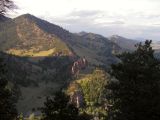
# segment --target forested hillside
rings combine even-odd
[[[7,19],[0,23],[0,45],[1,55],[7,63],[8,73],[8,80],[12,83],[16,85],[19,92],[17,94],[18,104],[18,110],[22,112],[26,113],[41,106],[44,101],[45,96],[50,95],[61,88],[61,87],[66,86],[69,82],[75,76],[72,72],[72,68],[77,69],[83,72],[83,69],[78,68],[83,66],[79,65],[74,65],[79,58],[85,58],[87,62],[88,70],[92,69],[94,65],[95,66],[105,66],[109,69],[110,64],[118,62],[118,59],[113,55],[114,51],[120,52],[121,48],[117,45],[113,43],[106,38],[102,36],[91,33],[85,33],[84,35],[74,34],[56,25],[55,25],[29,14],[25,14],[13,19]]]
[[[16,106],[19,115],[21,113],[27,118],[32,113],[33,113],[39,117],[41,116],[41,107],[47,107],[44,109],[49,110],[46,105],[54,102],[57,104],[53,97],[57,91],[63,91],[61,98],[66,98],[71,105],[70,107],[65,108],[65,110],[70,110],[74,108],[77,119],[81,118],[90,119],[97,118],[104,120],[109,116],[108,112],[111,105],[106,97],[111,91],[106,88],[111,81],[112,76],[108,74],[112,72],[112,64],[119,64],[123,61],[116,56],[124,52],[132,54],[135,49],[135,45],[138,41],[131,40],[118,36],[112,36],[110,39],[98,34],[84,32],[78,33],[72,33],[66,30],[61,27],[48,22],[29,14],[25,14],[13,19],[4,17],[0,23],[0,57],[4,60],[7,71],[5,74],[8,81],[7,87],[13,92],[14,101],[17,102]],[[156,49],[155,55],[159,58],[159,49]],[[53,99],[47,99],[45,98],[52,95]],[[64,102],[63,106],[67,104],[67,102],[62,100]],[[154,44],[153,49],[158,47]],[[44,117],[47,112],[48,111],[44,111]],[[60,109],[63,109],[60,104]],[[72,116],[66,116],[70,118]]]

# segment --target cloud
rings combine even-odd
[[[99,22],[101,21],[97,22],[99,21],[95,22],[94,26],[95,25],[105,27],[105,26],[114,25],[124,25],[126,23],[123,21],[119,21],[115,20],[117,21],[107,21]]]
[[[34,15],[42,18],[46,20],[59,25],[73,32],[85,31],[94,32],[105,35],[105,36],[114,34],[118,34],[130,37],[147,37],[156,39],[160,39],[157,33],[160,29],[159,27],[160,23],[159,24],[160,18],[160,0],[44,0],[14,0],[20,9],[16,13],[18,17],[18,15],[26,13],[30,13]]]
[[[95,23],[94,21],[98,18],[103,15],[103,11],[90,11],[84,10],[82,11],[73,11],[64,16],[60,17],[56,17],[54,18],[50,17],[50,21],[53,22],[62,24],[71,25],[75,25],[79,26],[82,25],[80,26],[89,25],[94,25]],[[47,17],[46,19],[48,19]]]
[[[160,26],[160,23],[156,23],[152,25],[159,26]]]
[[[82,18],[87,17],[97,17],[99,15],[103,14],[103,11],[93,10],[81,10],[83,11],[77,10],[79,11],[75,10],[77,11],[73,11],[68,15],[71,16],[77,16]]]
[[[82,11],[73,11],[62,17],[58,17],[52,18],[51,16],[50,21],[59,25],[60,25],[69,30],[72,32],[79,32],[84,30],[88,32],[93,32],[104,35],[105,36],[109,36],[114,34],[118,34],[125,37],[132,38],[137,38],[142,37],[140,38],[148,39],[159,40],[159,38],[160,28],[155,26],[157,26],[160,25],[159,22],[154,23],[151,21],[158,21],[160,20],[155,20],[155,18],[159,17],[155,15],[145,14],[141,12],[137,13],[134,12],[126,16],[121,14],[113,14],[103,11],[96,11],[84,10]],[[149,20],[145,18],[150,18]]]
[[[78,26],[80,25],[84,26],[82,25],[95,25],[93,26],[97,25],[99,26],[102,25],[100,26],[111,25],[121,25],[126,23],[122,20],[117,20],[117,17],[115,18],[112,16],[103,11],[86,11],[88,10],[84,11],[84,10],[82,11],[73,11],[70,13],[62,17],[56,17],[52,19],[52,22],[56,22],[65,24],[78,25]]]

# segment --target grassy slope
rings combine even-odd
[[[88,33],[85,35],[81,35],[73,34],[66,30],[61,27],[58,26],[43,20],[37,18],[31,15],[28,14],[21,17],[26,17],[32,20],[34,20],[38,27],[44,31],[49,34],[53,34],[59,38],[64,42],[65,42],[72,52],[81,57],[86,57],[88,61],[92,64],[98,65],[108,64],[115,63],[113,62],[117,61],[113,54],[112,53],[113,49],[113,44],[118,52],[120,49],[120,47],[115,44],[111,42],[106,38],[102,36],[94,34]]]
[[[8,67],[10,71],[9,72],[9,76],[20,85],[21,90],[23,99],[18,102],[18,107],[20,111],[26,112],[32,108],[32,106],[35,107],[42,103],[44,96],[43,92],[45,91],[44,86],[40,85],[45,81],[49,82],[45,86],[49,86],[51,81],[53,82],[52,87],[53,91],[65,83],[66,77],[62,75],[64,75],[67,70],[67,66],[70,65],[70,60],[66,58],[66,55],[70,55],[73,53],[81,57],[85,56],[89,62],[89,63],[97,65],[106,63],[109,64],[115,62],[115,58],[112,54],[112,46],[113,44],[103,37],[92,34],[88,34],[85,36],[81,36],[73,34],[65,30],[60,27],[39,19],[33,16],[29,15],[25,15],[14,19],[13,21],[7,21],[7,23],[0,24],[1,25],[0,30],[0,50],[7,52],[14,55],[19,55],[17,56],[8,55],[11,57],[6,57],[9,63]],[[54,58],[54,54],[61,52],[62,56]],[[35,98],[42,93],[42,99],[38,102],[39,99]],[[117,47],[118,51],[119,49],[118,45]],[[58,87],[53,87],[57,85]],[[24,106],[27,104],[29,106]],[[47,57],[50,56],[50,58]]]
[[[6,54],[3,56],[5,57],[7,62],[7,66],[9,70],[8,76],[12,82],[17,83],[21,91],[21,98],[23,98],[18,101],[17,107],[18,105],[18,110],[25,113],[29,111],[34,107],[36,108],[42,104],[46,95],[50,95],[53,93],[50,91],[55,91],[61,87],[63,84],[64,86],[65,81],[59,81],[60,79],[56,79],[54,75],[60,73],[56,73],[55,70],[63,69],[62,68],[62,67],[67,65],[69,61],[64,62],[61,64],[58,63],[63,60],[59,60],[59,59],[63,59],[63,56],[71,55],[71,51],[68,47],[65,42],[64,42],[59,38],[53,34],[49,34],[42,30],[36,23],[36,22],[23,16],[20,17],[0,24],[0,50],[4,52],[9,53],[8,55]],[[55,54],[58,54],[56,53],[60,53],[62,54],[58,58],[54,58]],[[48,81],[49,82],[46,82],[45,86],[41,86],[44,81]],[[43,62],[47,60],[47,59],[51,59],[51,60],[47,62]],[[39,64],[39,59],[41,62],[41,64]],[[39,99],[40,96],[43,99]],[[46,90],[47,88],[48,86],[48,91]],[[47,57],[51,57],[52,58],[47,58]],[[49,81],[53,81],[52,83],[50,82]],[[43,64],[45,64],[45,68],[44,66]],[[53,60],[54,62],[51,61]]]

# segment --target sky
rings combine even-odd
[[[22,14],[29,13],[36,16],[46,20],[52,23],[59,25],[68,30],[72,32],[79,32],[83,31],[97,33],[105,36],[118,35],[123,36],[129,38],[141,40],[145,39],[160,40],[160,0],[13,0],[18,7],[19,8],[13,11],[8,13],[10,17],[14,17],[18,16]]]

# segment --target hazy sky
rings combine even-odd
[[[72,32],[78,32],[82,31],[93,32],[101,34],[105,36],[109,36],[115,34],[130,38],[142,38],[147,39],[160,40],[160,0],[14,0],[19,8],[13,14],[12,12],[12,17],[14,17],[22,14],[29,13],[53,23],[60,25],[65,28]]]

